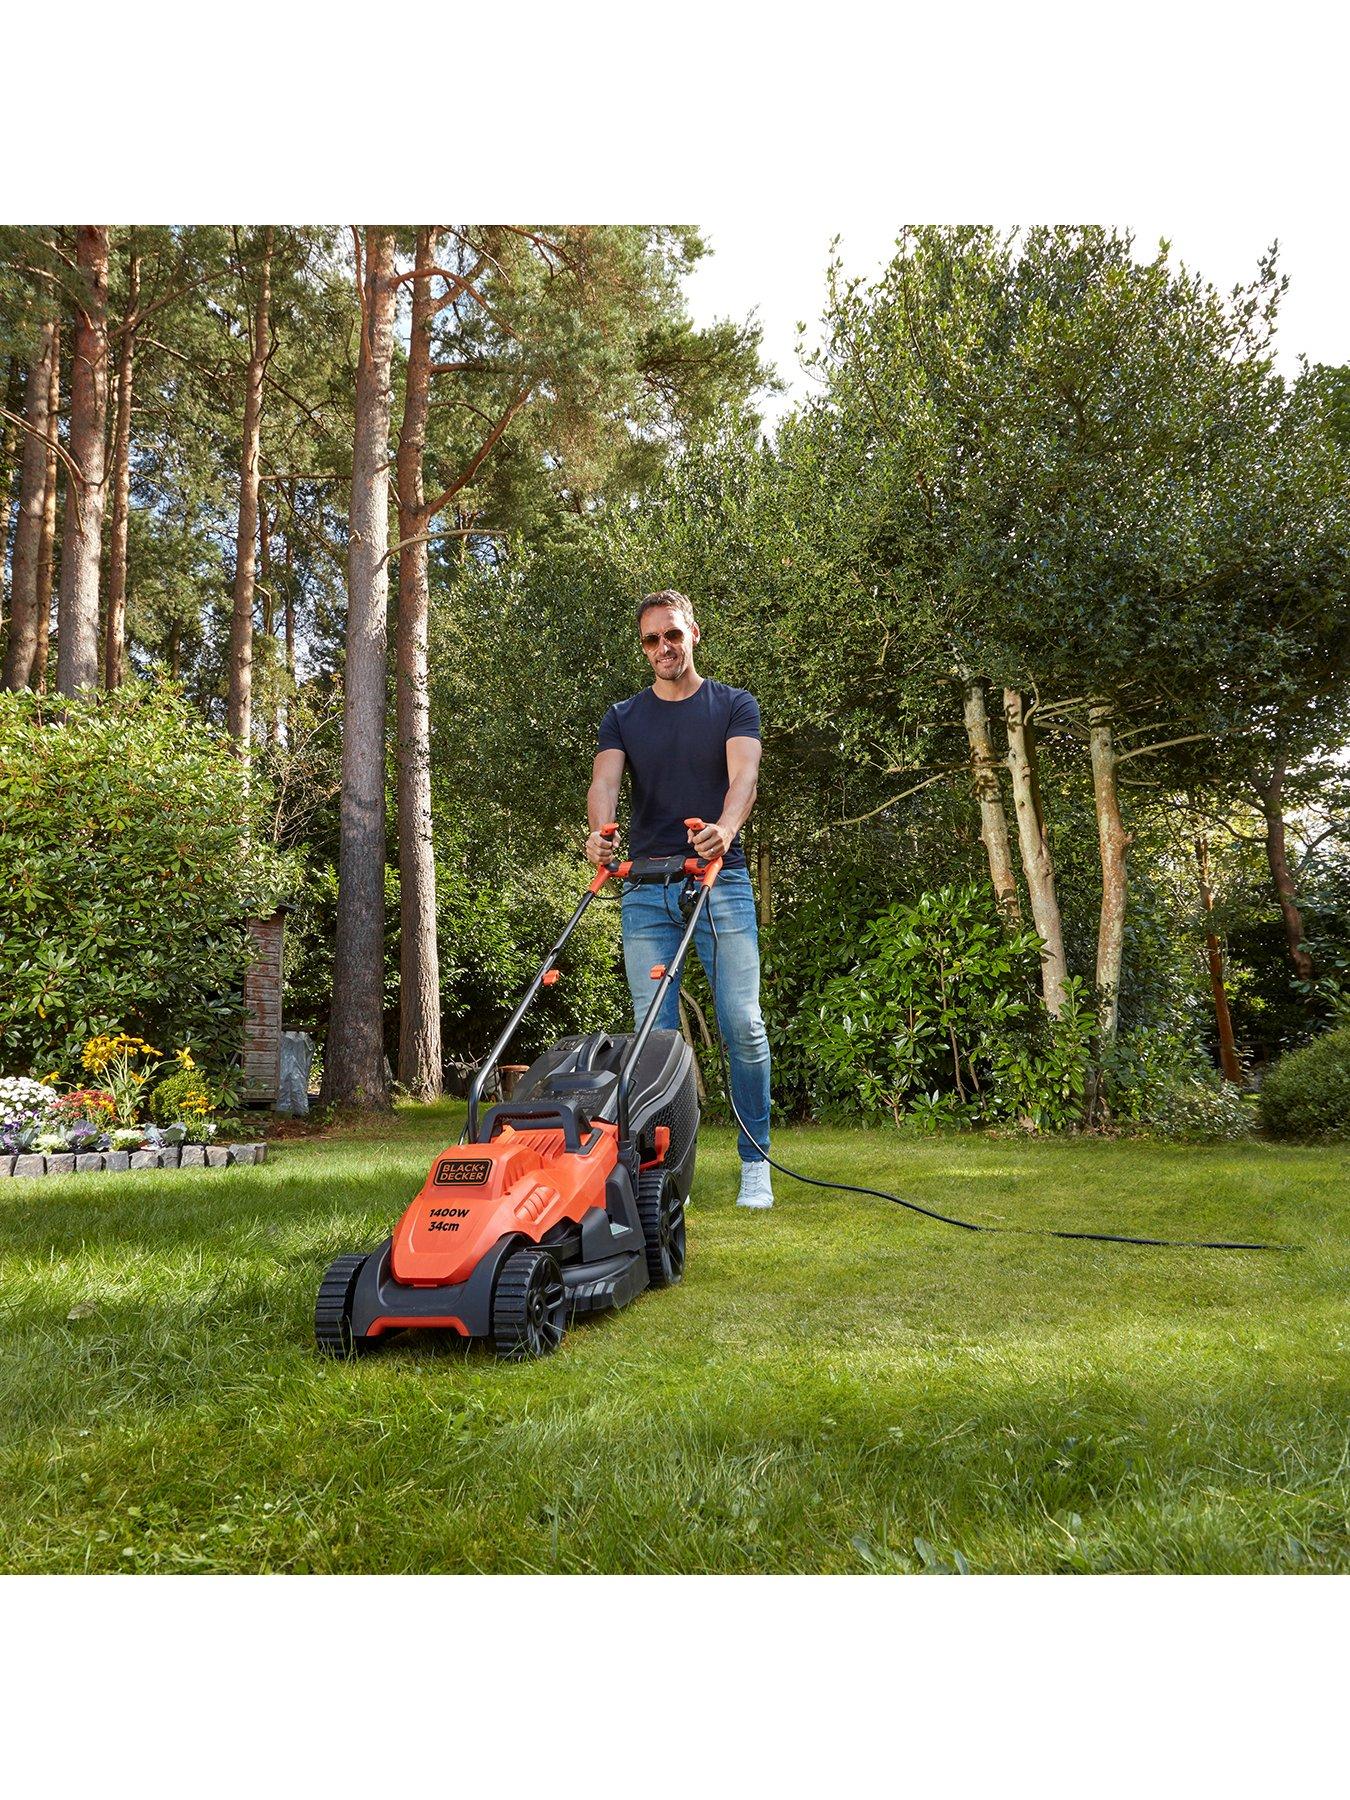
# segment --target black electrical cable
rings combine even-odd
[[[1109,1233],[981,1224],[949,1216],[887,1191],[803,1175],[774,1159],[743,1122],[733,1099],[720,1018],[716,1017],[718,933],[713,916],[711,891],[708,897],[707,916],[712,939],[712,982],[718,1051],[725,1094],[739,1128],[772,1167],[789,1178],[808,1185],[880,1198],[920,1215],[965,1231],[1004,1235],[1035,1235],[1070,1240],[1125,1244],[1147,1247],[1196,1248],[1235,1251],[1283,1252],[1301,1248],[1297,1245],[1201,1240],[1176,1240]],[[665,902],[669,912],[669,895]]]

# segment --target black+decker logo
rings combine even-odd
[[[438,1163],[435,1175],[435,1185],[483,1185],[488,1181],[492,1165],[491,1161],[486,1159],[445,1158]]]

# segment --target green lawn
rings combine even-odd
[[[1350,1568],[1346,1286],[1350,1151],[1252,1146],[1206,1149],[1098,1143],[898,1139],[888,1133],[810,1129],[778,1133],[778,1153],[811,1173],[895,1187],[937,1208],[1000,1222],[1297,1240],[1306,1248],[1288,1256],[1165,1251],[962,1234],[877,1202],[777,1181],[779,1206],[769,1215],[737,1211],[732,1134],[704,1130],[684,1285],[572,1330],[554,1358],[518,1366],[423,1335],[349,1366],[319,1359],[310,1336],[315,1284],[331,1255],[379,1242],[463,1114],[453,1106],[403,1109],[392,1122],[281,1147],[264,1168],[0,1185],[0,1567],[13,1571],[855,1571],[966,1567],[973,1571],[1321,1571]]]

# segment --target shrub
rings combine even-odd
[[[161,1044],[190,1041],[222,1064],[238,1050],[247,914],[273,906],[291,871],[270,849],[261,814],[262,794],[250,794],[242,767],[222,736],[207,728],[176,691],[131,683],[116,691],[56,702],[32,693],[0,693],[0,836],[7,879],[0,887],[0,1039],[13,1063],[33,1070],[76,1065],[85,1040],[119,1026]]]
[[[151,1110],[155,1120],[162,1124],[182,1123],[190,1126],[206,1119],[218,1106],[220,1099],[218,1091],[201,1070],[195,1067],[182,1067],[159,1082],[151,1095]]]
[[[1109,1121],[1123,1126],[1163,1124],[1177,1112],[1178,1096],[1197,1084],[1213,1087],[1218,1078],[1202,1043],[1189,1031],[1159,1024],[1149,1029],[1121,1034],[1102,1057],[1103,1092]]]
[[[827,860],[810,870],[810,883],[802,883],[786,905],[780,888],[773,921],[761,931],[762,1007],[773,1051],[773,1100],[787,1115],[825,1114],[842,1104],[856,1111],[857,1100],[841,1094],[837,1082],[819,1063],[815,1051],[816,1034],[807,1025],[818,1011],[826,986],[854,967],[863,933],[892,897],[880,887],[868,887],[871,866],[834,868]],[[710,1083],[710,1091],[720,1091],[720,1076]],[[691,968],[685,981],[698,983]]]
[[[1251,1108],[1238,1088],[1210,1071],[1205,1075],[1182,1075],[1158,1086],[1151,1098],[1148,1121],[1157,1137],[1176,1142],[1225,1142],[1238,1140],[1250,1134],[1254,1121]]]
[[[574,910],[593,871],[575,855],[562,853],[526,866],[505,865],[497,870],[443,871],[438,884],[437,920],[441,971],[442,1013],[447,1057],[458,1051],[470,1063],[484,1055],[542,958]],[[631,1001],[621,966],[619,905],[607,897],[593,903],[562,954],[558,983],[541,991],[508,1052],[511,1060],[526,1062],[559,1036],[598,1028],[630,1030]]]
[[[1061,1021],[1048,1020],[1039,996],[1040,939],[1031,929],[1009,930],[987,889],[974,886],[944,889],[891,907],[864,928],[853,970],[826,982],[796,1028],[797,1039],[838,1098],[873,1116],[911,1117],[931,1124],[1017,1118],[1040,1128],[1073,1124],[1080,1116],[1095,1024],[1075,983]]]
[[[1083,1116],[1088,1078],[1099,1024],[1078,977],[1066,980],[1064,1002],[1058,1017],[1052,1019],[1040,1004],[1031,1005],[1021,1017],[1022,1030],[1001,1029],[988,1045],[994,1089],[984,1111],[992,1118],[1014,1121],[1035,1130],[1058,1130],[1079,1124]]]
[[[1280,1138],[1350,1138],[1350,1025],[1341,1025],[1299,1050],[1278,1059],[1267,1072],[1260,1091],[1260,1114],[1267,1131]]]
[[[466,845],[458,814],[437,824],[437,929],[444,1056],[448,1064],[472,1065],[485,1053],[544,955],[575,908],[594,871],[576,855],[564,852],[524,862],[495,845]],[[593,904],[563,952],[558,983],[540,992],[513,1045],[511,1060],[527,1061],[558,1036],[598,1028],[627,1030],[628,990],[622,971],[618,905],[608,896]],[[309,871],[287,924],[285,976],[289,1015],[317,1031],[321,1045],[328,1023],[336,913],[336,870],[324,867]],[[384,984],[385,1047],[392,1063],[397,1063],[399,984],[399,894],[397,869],[386,870]],[[321,1073],[321,1049],[313,1077]]]

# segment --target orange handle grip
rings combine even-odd
[[[720,856],[704,863],[701,868],[698,861],[691,859],[686,863],[686,870],[701,880],[704,886],[711,887],[722,869],[723,860]],[[696,832],[704,830],[704,820],[697,818],[688,818],[684,822],[688,828]]]
[[[590,884],[590,892],[597,894],[612,874],[621,874],[627,871],[617,866],[600,864],[597,869],[597,873]],[[619,829],[618,822],[608,822],[597,829],[602,836],[615,836]]]

